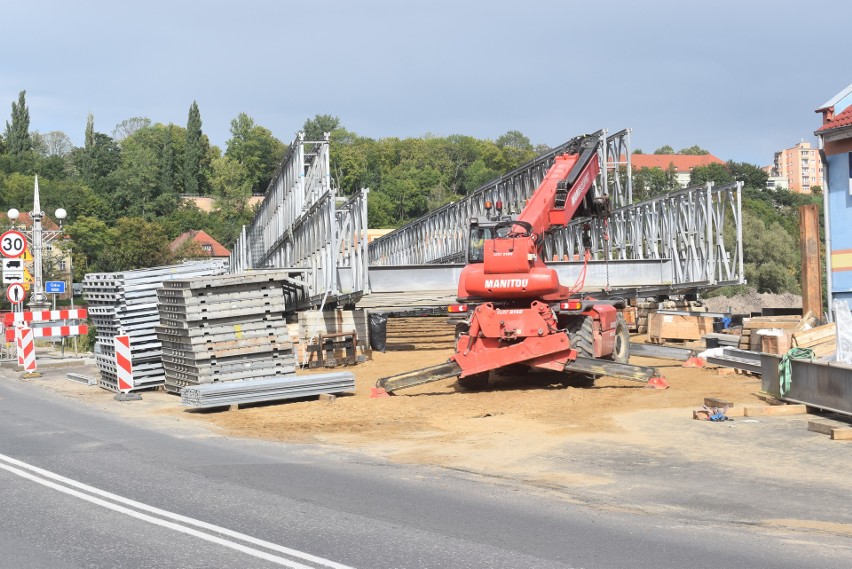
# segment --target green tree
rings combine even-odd
[[[252,194],[252,189],[245,168],[238,162],[226,156],[212,160],[211,189],[216,200],[217,209],[231,210],[241,213],[247,208],[248,200]]]
[[[698,166],[693,169],[690,174],[690,185],[705,183],[709,181],[718,185],[725,184],[735,181],[733,175],[729,170],[726,165],[717,163],[712,163],[705,166]]]
[[[740,163],[730,161],[726,163],[727,169],[737,181],[742,181],[745,187],[763,191],[766,187],[769,175],[758,166],[742,162]]]
[[[304,123],[302,129],[305,134],[306,140],[313,141],[323,140],[325,133],[332,133],[341,128],[341,123],[338,117],[326,114],[322,115],[317,114],[313,119],[307,119]]]
[[[6,152],[11,155],[16,156],[29,152],[32,148],[32,142],[29,131],[30,117],[25,98],[26,91],[20,91],[17,103],[12,102],[11,125],[7,120],[6,125],[5,138]]]
[[[654,153],[656,155],[671,154],[675,153],[673,148],[669,145],[665,145],[655,150]]]
[[[169,243],[164,226],[156,221],[150,221],[136,217],[121,217],[109,231],[112,246],[101,252],[97,260],[100,271],[118,271],[167,265],[175,259],[169,248]]]
[[[89,113],[87,116],[87,120],[84,137],[84,148],[87,150],[91,149],[94,145],[96,141],[95,140],[94,121],[93,114]]]
[[[232,120],[230,129],[231,137],[227,143],[227,148],[225,155],[241,164],[244,168],[253,193],[260,194],[264,193],[286,151],[286,146],[273,136],[268,129],[255,125],[254,120],[242,112],[238,117]]]
[[[706,155],[710,152],[702,148],[697,145],[692,146],[687,148],[682,149],[677,153],[684,155]]]
[[[206,153],[202,130],[202,123],[197,102],[193,101],[189,111],[186,130],[186,138],[184,148],[184,191],[190,195],[199,195],[202,185],[201,181],[202,175],[202,160]]]
[[[117,143],[110,137],[102,133],[92,133],[90,145],[74,151],[71,158],[83,181],[93,189],[99,195],[107,195],[111,189],[108,176],[117,169],[121,162],[121,150]]]

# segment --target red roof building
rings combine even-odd
[[[230,258],[230,251],[223,246],[203,230],[191,230],[182,234],[170,243],[170,250],[176,252],[182,247],[186,246],[187,241],[191,241],[198,245],[203,252],[213,258]]]
[[[712,164],[723,164],[725,162],[711,154],[699,155],[669,154],[633,154],[630,156],[632,168],[636,170],[644,168],[658,168],[665,171],[674,167],[678,184],[682,187],[687,187],[689,184],[691,172],[694,168],[701,166],[706,166]]]

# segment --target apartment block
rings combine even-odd
[[[786,178],[789,191],[799,193],[811,193],[813,186],[821,184],[822,176],[822,165],[818,151],[807,142],[801,142],[793,147],[775,153],[771,177],[776,178]]]

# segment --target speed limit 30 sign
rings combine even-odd
[[[27,247],[27,242],[25,236],[20,232],[13,230],[9,230],[0,235],[0,253],[7,257],[13,258],[20,257],[25,251]]]

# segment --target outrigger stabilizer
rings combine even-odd
[[[578,357],[566,365],[564,371],[597,376],[608,376],[643,383],[649,388],[660,389],[667,389],[669,385],[656,368],[629,364],[625,364],[590,358]],[[462,372],[461,368],[454,360],[450,360],[445,363],[415,370],[379,379],[374,390],[374,396],[382,396],[386,394],[394,394],[399,390],[459,376]]]

